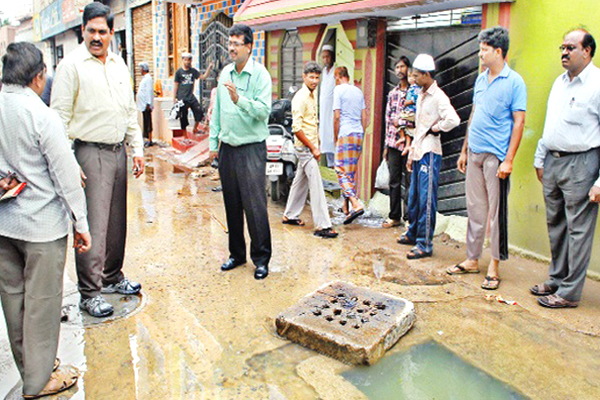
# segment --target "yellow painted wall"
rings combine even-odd
[[[565,70],[561,67],[559,46],[565,33],[574,28],[584,25],[600,43],[600,2],[596,0],[565,1],[561,0],[518,0],[511,5],[510,20],[510,36],[509,65],[523,77],[526,83],[528,92],[528,104],[524,136],[514,165],[509,202],[509,237],[511,245],[545,256],[550,256],[543,196],[541,184],[537,181],[533,167],[534,155],[537,143],[542,134],[548,97],[553,82]],[[600,232],[596,232],[593,255],[589,270],[600,274]],[[487,16],[487,27],[496,26],[499,15],[499,5],[489,5]],[[595,64],[600,65],[600,50],[595,57]]]

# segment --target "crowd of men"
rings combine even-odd
[[[136,106],[125,61],[109,50],[114,18],[109,8],[95,1],[84,8],[82,31],[84,42],[58,65],[48,109],[41,98],[47,85],[46,69],[41,52],[32,43],[10,43],[3,61],[0,118],[0,292],[12,352],[23,381],[24,398],[36,398],[65,390],[77,383],[77,371],[56,359],[68,232],[72,226],[81,309],[95,317],[109,316],[114,308],[102,297],[102,293],[137,294],[142,286],[126,278],[123,271],[127,222],[127,144],[131,152],[135,178],[144,173],[143,140],[136,113],[143,112],[144,132],[151,146],[152,82],[147,64],[139,65],[143,75]],[[549,96],[546,124],[536,152],[534,167],[543,186],[552,256],[548,280],[530,288],[542,306],[554,308],[577,307],[589,263],[600,196],[600,70],[591,63],[597,46],[590,33],[580,29],[567,33],[560,48],[565,73],[558,77]],[[212,101],[209,138],[211,158],[218,157],[229,236],[229,258],[220,268],[227,272],[247,262],[244,220],[250,235],[250,253],[256,280],[268,277],[272,249],[265,188],[266,142],[272,97],[272,80],[266,68],[252,59],[253,31],[245,25],[232,26],[227,44],[232,62],[221,71]],[[468,223],[466,260],[447,269],[448,274],[477,273],[487,229],[490,233],[492,256],[482,288],[492,290],[500,287],[499,262],[507,258],[507,211],[508,181],[523,132],[527,100],[525,82],[506,62],[509,45],[508,30],[493,27],[480,33],[480,59],[485,71],[477,78],[468,130],[457,166],[466,176]],[[385,117],[386,130],[385,153],[390,169],[390,215],[383,228],[395,227],[407,220],[408,228],[397,242],[413,246],[406,256],[412,260],[432,256],[439,176],[442,157],[441,135],[457,127],[461,120],[435,79],[434,57],[422,53],[413,61],[401,56],[394,67],[400,83],[389,94]],[[294,143],[299,161],[282,222],[291,225],[305,225],[299,217],[309,195],[316,237],[337,238],[329,214],[318,163],[324,153],[326,164],[335,168],[343,192],[345,223],[351,223],[365,212],[356,190],[356,171],[367,124],[367,105],[361,90],[352,84],[346,66],[335,66],[333,46],[322,47],[323,68],[313,61],[304,66],[303,85],[292,100]],[[204,114],[193,94],[195,80],[207,78],[191,67],[187,53],[183,67],[176,73],[174,99],[193,111],[197,123]],[[407,198],[401,199],[401,178],[409,189]]]

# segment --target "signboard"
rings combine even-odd
[[[40,12],[39,17],[40,37],[43,40],[61,33],[82,23],[82,11],[85,6],[93,1],[91,0],[56,0]]]

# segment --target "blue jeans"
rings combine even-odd
[[[441,156],[430,152],[425,154],[419,161],[414,161],[408,200],[408,212],[409,228],[406,234],[408,239],[417,243],[417,248],[422,251],[427,253],[432,252],[433,246],[432,240],[435,228],[437,206],[439,178],[442,158]]]

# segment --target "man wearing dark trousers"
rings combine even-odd
[[[562,66],[567,71],[556,79],[549,95],[544,130],[536,151],[534,165],[537,175],[543,186],[552,259],[549,269],[549,278],[544,282],[530,288],[532,294],[539,296],[538,303],[542,306],[552,308],[577,307],[581,298],[592,250],[600,197],[600,69],[592,63],[597,44],[591,34],[584,30],[579,29],[566,34],[560,47]]]
[[[144,172],[143,140],[138,120],[129,71],[121,57],[108,50],[114,31],[113,26],[114,18],[109,7],[95,1],[86,6],[83,13],[83,43],[61,61],[56,74],[53,88],[51,105],[59,114],[74,144],[76,158],[81,168],[82,183],[85,188],[90,229],[95,244],[88,253],[75,255],[79,289],[81,296],[80,308],[96,318],[111,315],[114,307],[102,297],[101,293],[137,294],[141,289],[141,285],[126,278],[122,271],[124,262],[127,222],[127,156],[125,144],[129,144],[133,155],[133,173],[137,178]]]
[[[220,267],[224,272],[246,263],[246,248],[244,234],[244,217],[245,215],[251,240],[250,256],[256,267],[254,275],[255,279],[265,279],[268,274],[268,266],[271,256],[271,236],[267,210],[267,199],[265,190],[266,148],[266,139],[269,134],[267,123],[271,108],[272,85],[271,76],[264,66],[254,61],[251,57],[253,42],[253,30],[247,26],[239,24],[233,26],[229,32],[228,48],[230,57],[233,62],[225,67],[220,74],[216,98],[210,125],[210,143],[211,159],[219,157],[219,171],[221,179],[229,233],[229,259]]]

